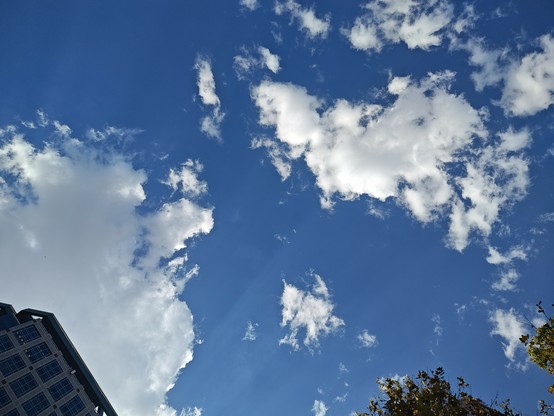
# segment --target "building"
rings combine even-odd
[[[12,305],[0,303],[0,416],[91,416],[95,415],[118,416],[56,318],[54,314],[31,309],[26,309],[16,313]]]

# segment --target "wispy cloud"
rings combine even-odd
[[[256,330],[257,326],[258,328],[258,323],[253,323],[250,321],[248,321],[246,327],[245,333],[242,339],[242,340],[247,341],[255,341],[257,337]]]
[[[196,407],[190,407],[182,410],[180,414],[180,416],[201,416],[204,409]]]
[[[240,5],[250,10],[255,10],[259,5],[257,0],[240,0]]]
[[[233,66],[236,74],[239,79],[245,79],[250,74],[256,70],[263,68],[266,68],[270,71],[275,74],[281,70],[280,63],[280,57],[276,54],[272,53],[269,49],[258,45],[255,52],[254,52],[245,47],[241,48],[241,53],[233,57]]]
[[[298,21],[301,30],[302,30],[311,38],[326,38],[331,28],[330,23],[330,16],[327,15],[322,18],[318,18],[313,8],[308,9],[303,7],[294,0],[287,0],[283,2],[276,1],[274,9],[276,14],[280,15],[286,12],[291,14],[292,18]]]
[[[508,310],[498,309],[491,312],[489,316],[489,320],[493,327],[491,331],[491,335],[499,335],[503,340],[502,344],[505,356],[514,365],[519,368],[524,369],[525,367],[525,360],[517,358],[517,351],[524,351],[524,345],[520,342],[519,338],[527,332],[525,328],[525,320],[512,308]]]
[[[206,57],[199,56],[196,61],[195,68],[197,71],[197,82],[198,92],[203,105],[211,107],[212,113],[204,117],[201,121],[201,131],[213,138],[221,140],[221,124],[226,114],[221,109],[220,99],[216,93],[216,86],[210,60]]]
[[[369,348],[373,347],[377,345],[377,337],[374,335],[369,334],[368,330],[364,329],[363,331],[359,333],[357,337],[358,341],[363,348]]]

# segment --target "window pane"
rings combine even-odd
[[[0,337],[0,353],[2,353],[11,349],[14,347],[8,335],[3,335],[1,336]]]
[[[47,345],[43,342],[26,350],[25,351],[32,363],[34,363],[38,361],[47,356],[51,355],[51,352]]]
[[[40,367],[36,370],[39,376],[43,382],[45,382],[51,379],[62,372],[62,369],[59,363],[55,360],[54,360]]]
[[[27,416],[35,416],[44,410],[49,407],[49,403],[44,394],[41,393],[23,403],[22,407],[26,410]]]
[[[66,403],[64,405],[60,406],[60,410],[63,416],[74,416],[78,414],[78,413],[86,407],[79,396],[75,396]]]
[[[10,386],[18,398],[37,387],[38,385],[33,377],[30,373],[21,377],[10,383]]]
[[[22,358],[17,354],[15,354],[5,359],[0,361],[0,370],[5,377],[6,377],[25,367],[25,364]]]
[[[68,378],[64,378],[50,387],[48,389],[54,401],[58,401],[69,393],[74,389],[71,383]]]
[[[0,387],[0,408],[3,407],[11,402],[11,400],[8,395],[4,388]]]
[[[15,336],[17,337],[20,343],[20,344],[24,344],[35,339],[39,338],[40,336],[37,330],[34,325],[30,325],[30,326],[25,327],[17,331],[14,331]]]
[[[17,409],[14,409],[10,411],[4,416],[20,416],[20,414]]]

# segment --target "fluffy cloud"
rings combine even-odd
[[[554,38],[549,35],[545,35],[540,38],[541,52],[534,52],[523,57],[520,62],[513,64],[508,71],[505,81],[505,87],[502,94],[501,104],[505,111],[511,114],[520,116],[531,115],[548,108],[554,103]]]
[[[245,79],[252,71],[262,68],[266,68],[276,75],[280,70],[280,58],[278,55],[271,53],[271,51],[265,47],[259,46],[256,50],[257,54],[251,53],[248,49],[243,47],[240,55],[236,55],[233,59],[233,66],[236,74],[239,79]]]
[[[305,329],[305,335],[303,343],[311,352],[319,346],[319,337],[334,333],[342,326],[344,325],[344,321],[333,314],[334,307],[328,289],[321,277],[314,273],[315,284],[310,291],[304,291],[284,282],[284,289],[281,297],[282,313],[281,327],[288,327],[289,333],[279,341],[279,344],[289,344],[294,350],[299,350],[298,335],[299,331]]]
[[[364,330],[358,334],[357,338],[360,344],[363,348],[369,348],[373,347],[377,345],[377,337],[374,335],[369,334],[368,330]]]
[[[315,400],[312,409],[312,413],[316,416],[325,416],[327,413],[328,409],[324,402],[323,401]]]
[[[518,314],[513,309],[507,310],[497,309],[490,314],[489,319],[493,326],[491,333],[491,335],[497,335],[504,339],[502,343],[505,356],[513,363],[521,368],[523,364],[517,363],[517,359],[516,355],[518,350],[524,351],[524,346],[518,339],[527,332],[525,329],[525,323],[522,317]]]
[[[379,52],[384,45],[404,42],[410,49],[419,48],[427,50],[431,47],[441,44],[444,30],[453,18],[453,6],[447,1],[440,0],[426,1],[419,0],[409,1],[384,0],[368,2],[364,7],[367,12],[356,19],[352,27],[347,29],[343,29],[342,33],[348,38],[353,48],[370,52],[372,51]]]
[[[212,113],[204,117],[201,121],[201,131],[211,137],[221,140],[221,131],[220,126],[226,114],[222,112],[220,100],[216,93],[215,81],[211,66],[211,62],[205,57],[198,57],[194,67],[197,71],[197,85],[200,97],[203,104],[212,108]]]
[[[128,159],[114,151],[104,152],[74,138],[58,136],[60,123],[49,122],[44,114],[43,127],[32,135],[43,134],[44,142],[33,146],[20,132],[4,128],[0,153],[0,262],[3,266],[2,298],[19,309],[30,307],[54,312],[120,415],[175,415],[175,411],[164,404],[166,392],[172,387],[179,372],[192,358],[194,341],[193,317],[187,305],[179,299],[187,279],[197,272],[197,267],[188,267],[183,249],[190,238],[210,232],[213,225],[211,209],[202,207],[178,193],[157,209],[145,208],[157,205],[147,199],[143,186],[148,179],[144,171],[135,169]]]
[[[462,97],[448,92],[454,75],[448,72],[430,75],[419,82],[406,78],[392,78],[387,90],[396,100],[387,107],[370,103],[354,103],[341,99],[325,108],[322,100],[309,94],[304,88],[291,84],[264,81],[252,89],[251,96],[260,111],[260,125],[275,128],[276,139],[255,139],[252,146],[267,148],[271,159],[284,180],[290,174],[292,162],[302,157],[315,176],[317,185],[322,190],[321,201],[323,207],[332,208],[336,196],[344,200],[354,200],[363,195],[382,201],[393,197],[423,224],[446,217],[450,221],[448,244],[458,250],[463,250],[469,242],[470,233],[476,231],[485,236],[490,234],[502,208],[524,197],[528,184],[527,162],[522,151],[531,142],[527,131],[516,132],[509,130],[490,139],[483,123],[485,115],[475,109]]]
[[[302,8],[298,3],[293,0],[288,0],[284,2],[276,2],[274,10],[277,15],[280,15],[286,12],[290,13],[292,17],[298,21],[301,29],[312,39],[320,37],[325,39],[330,29],[330,18],[328,14],[323,18],[318,18],[313,9]]]
[[[478,68],[471,76],[477,91],[482,91],[484,87],[502,85],[502,95],[499,104],[507,114],[517,116],[527,116],[535,114],[550,107],[554,102],[554,38],[550,35],[545,35],[538,39],[540,51],[527,54],[519,61],[511,60],[507,51],[487,48],[482,40],[471,39],[464,43],[454,38],[451,47],[469,52],[469,64]]]

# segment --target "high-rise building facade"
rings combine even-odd
[[[0,303],[0,416],[91,416],[95,415],[118,416],[56,318],[52,313],[30,309],[26,309],[16,313],[11,305]]]

